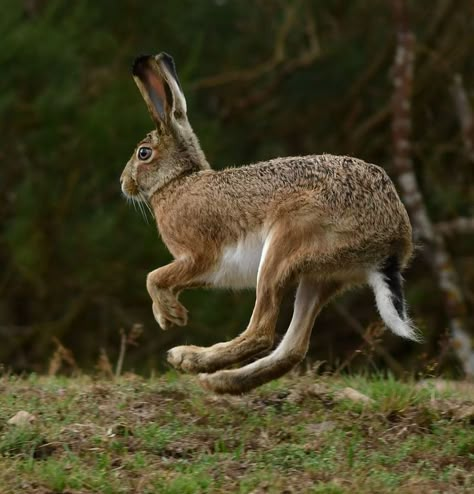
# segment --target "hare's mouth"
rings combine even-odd
[[[133,198],[140,195],[140,192],[137,185],[133,179],[128,177],[127,177],[122,180],[121,186],[123,194],[128,197]]]

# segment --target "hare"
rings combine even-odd
[[[351,157],[327,155],[279,158],[242,167],[212,170],[188,121],[186,103],[172,57],[163,52],[155,56],[141,56],[134,61],[132,74],[156,126],[138,145],[120,177],[124,195],[146,202],[153,211],[162,240],[174,257],[174,262],[149,272],[146,282],[155,319],[163,329],[187,324],[187,311],[177,299],[182,290],[195,287],[256,288],[256,300],[251,319],[245,331],[234,339],[208,347],[178,346],[168,351],[168,362],[181,371],[198,374],[203,387],[218,393],[241,393],[283,375],[303,359],[307,351],[313,325],[320,310],[335,295],[355,285],[368,284],[374,292],[379,313],[388,327],[400,336],[417,341],[418,336],[407,315],[402,286],[401,270],[405,267],[412,253],[412,231],[408,215],[390,179],[382,168]],[[275,337],[275,327],[283,294],[291,285],[296,287],[294,310],[290,326],[282,340],[271,353],[239,368],[227,369],[272,348]]]

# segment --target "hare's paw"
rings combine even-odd
[[[163,330],[169,329],[173,326],[185,326],[188,320],[187,311],[183,305],[177,301],[179,300],[167,298],[168,299],[162,300],[158,303],[153,303],[152,309],[155,319]]]
[[[172,327],[172,323],[169,322],[164,316],[164,315],[160,309],[157,304],[153,303],[152,308],[153,314],[155,319],[161,328],[161,329],[166,330],[170,329]]]
[[[190,345],[182,346],[175,347],[169,350],[167,356],[167,361],[177,369],[187,373],[197,373],[215,370],[215,363],[211,362],[208,357],[207,348]]]
[[[224,370],[213,373],[205,373],[199,374],[199,382],[201,386],[207,390],[220,394],[240,394],[255,386],[247,386],[245,377],[238,370]]]
[[[190,345],[178,346],[169,350],[167,354],[167,360],[172,366],[179,370],[190,373],[195,373],[200,372],[200,354],[203,348],[201,347]]]

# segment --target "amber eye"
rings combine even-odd
[[[149,147],[148,147],[142,146],[144,147],[140,147],[137,152],[137,155],[140,160],[145,161],[149,159],[151,157],[152,153],[152,149]]]

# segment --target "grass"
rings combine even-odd
[[[375,493],[474,492],[474,386],[439,391],[433,383],[423,387],[386,378],[294,376],[279,380],[243,397],[214,396],[200,389],[193,378],[169,374],[149,381],[132,375],[114,381],[96,380],[89,378],[0,377],[0,493],[5,494],[21,492],[36,493],[158,493],[162,494],[225,493]],[[26,425],[10,425],[7,421],[21,410],[34,414],[35,419]],[[374,401],[364,402],[347,398],[342,389],[354,388]]]

